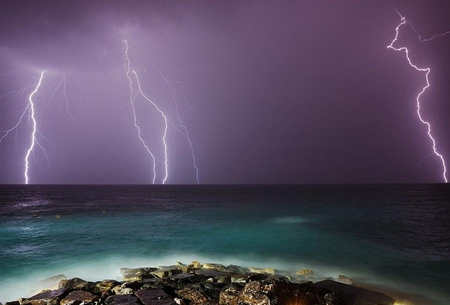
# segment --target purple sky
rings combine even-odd
[[[190,148],[176,116],[174,94],[180,115],[192,141],[201,183],[425,183],[442,182],[442,163],[432,152],[431,142],[416,115],[415,97],[426,82],[423,74],[409,67],[404,54],[385,48],[393,40],[400,18],[394,7],[426,38],[450,30],[450,4],[447,0],[425,1],[302,1],[90,1],[70,0],[60,1],[5,0],[0,3],[0,130],[7,130],[16,124],[37,82],[40,71],[45,70],[44,83],[34,98],[38,128],[49,142],[38,135],[37,139],[46,148],[50,164],[38,146],[34,148],[29,170],[30,183],[152,183],[152,160],[140,142],[134,124],[124,57],[124,39],[128,40],[131,66],[139,75],[143,91],[165,112],[170,121],[167,139],[169,174],[167,183],[197,183]],[[422,97],[422,115],[431,122],[438,150],[450,164],[450,34],[426,43],[420,42],[411,28],[403,26],[396,47],[408,46],[412,60],[420,67],[431,67],[430,88]],[[24,183],[24,158],[30,142],[31,128],[26,117],[20,126],[0,143],[0,183]],[[142,136],[154,153],[156,160],[157,184],[163,179],[164,161],[162,137],[164,126],[163,118],[139,95],[134,101]],[[28,86],[21,94],[8,93]]]

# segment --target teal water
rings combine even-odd
[[[76,276],[90,280],[119,277],[118,267],[170,265],[178,261],[189,263],[193,260],[259,267],[271,267],[288,272],[311,267],[317,275],[335,277],[342,273],[355,280],[380,284],[402,291],[422,294],[434,300],[430,304],[450,304],[450,188],[446,185],[409,185],[227,186],[28,186],[2,185],[0,191],[0,301],[5,302],[28,296],[30,283],[60,273],[70,277]]]

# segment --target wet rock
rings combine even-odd
[[[74,291],[73,291],[66,297],[60,301],[60,305],[64,305],[69,304],[74,305],[83,303],[84,305],[92,304],[100,298],[98,296],[86,291],[80,290],[76,290]]]

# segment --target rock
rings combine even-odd
[[[116,286],[110,290],[115,293],[117,295],[130,295],[134,294],[134,293],[133,289],[125,286],[125,284],[120,285]]]
[[[45,289],[51,290],[55,290],[59,288],[58,283],[62,280],[66,280],[66,277],[62,274],[58,275],[56,275],[42,280],[37,282],[31,286],[31,290],[34,291],[41,291]]]
[[[59,298],[65,295],[67,291],[67,289],[62,288],[64,289],[60,289],[51,291],[46,291],[33,296],[31,298],[25,299],[20,299],[19,302],[20,304],[43,305],[57,304]]]
[[[219,298],[219,304],[222,305],[238,305],[239,296],[240,292],[235,286],[231,286],[221,291]]]
[[[102,293],[106,291],[112,290],[114,287],[119,285],[119,282],[118,282],[114,280],[103,280],[103,281],[95,283],[95,287],[93,290],[94,293]]]
[[[86,305],[91,304],[92,304],[100,298],[98,296],[86,291],[80,290],[76,290],[74,291],[73,291],[66,297],[60,301],[60,305],[73,304],[73,305],[82,303]]]
[[[236,265],[230,265],[226,267],[228,272],[232,273],[233,274],[246,274],[250,271],[249,270],[248,268],[244,268]]]
[[[185,273],[189,272],[189,266],[184,264],[180,262],[176,262],[176,265],[181,267],[181,271]]]
[[[203,263],[202,269],[207,270],[214,270],[219,271],[226,272],[229,270],[224,265],[213,263],[205,263],[204,265]]]
[[[120,268],[119,271],[122,275],[124,280],[127,281],[138,281],[149,277],[151,272],[157,270],[157,268]]]
[[[202,268],[202,264],[200,262],[196,261],[192,261],[188,266],[190,269],[200,269]]]
[[[275,275],[275,270],[272,268],[258,268],[250,267],[249,270],[251,273],[264,274],[268,274]]]
[[[246,284],[243,290],[240,294],[238,300],[238,304],[247,305],[270,305],[271,303],[269,298],[267,295],[267,291],[263,287],[262,283],[258,281],[254,281]]]
[[[177,295],[183,299],[190,300],[189,304],[201,305],[204,304],[204,305],[211,304],[216,304],[216,302],[214,302],[214,298],[204,289],[203,289],[201,285],[197,284],[191,284],[181,289],[176,291]]]
[[[248,281],[246,280],[250,277],[248,275],[234,274],[232,274],[231,277],[231,283],[242,284],[244,284]]]
[[[339,274],[337,281],[342,283],[345,284],[349,285],[353,285],[353,281],[349,278],[343,275]]]
[[[178,265],[173,265],[169,266],[161,266],[157,269],[149,273],[159,278],[162,278],[171,277],[176,274],[181,273],[182,273],[182,267]]]
[[[314,273],[312,269],[303,269],[296,272],[297,275],[306,277],[312,275],[314,275]]]
[[[140,303],[137,297],[136,296],[128,295],[112,295],[114,296],[110,296],[105,300],[105,304],[108,305],[140,305]]]
[[[65,280],[61,280],[58,285],[59,289],[63,288],[73,290],[89,290],[94,289],[95,285],[93,282],[89,282],[79,278],[72,278],[74,279]]]
[[[210,277],[225,276],[230,276],[230,273],[226,272],[219,271],[212,269],[207,269],[205,270],[201,269],[195,271],[195,274],[200,275],[202,275],[206,277]]]
[[[135,294],[140,300],[144,305],[173,305],[177,303],[171,298],[169,296],[164,290],[160,289],[148,289],[146,290],[140,290],[135,293]]]

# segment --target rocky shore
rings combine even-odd
[[[178,304],[193,305],[217,305],[325,305],[393,305],[396,300],[384,294],[354,286],[349,278],[340,275],[338,279],[315,279],[313,270],[307,269],[297,271],[294,275],[279,274],[275,269],[246,268],[234,265],[225,266],[220,264],[206,263],[202,264],[194,260],[190,265],[180,263],[170,266],[135,268],[120,268],[122,280],[104,280],[96,282],[92,282],[77,278],[67,279],[62,275],[55,276],[34,284],[35,296],[5,303],[5,305],[140,305],[174,305]]]

